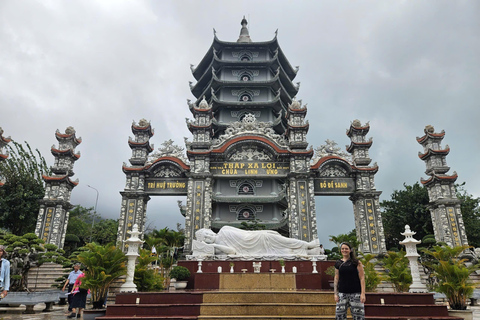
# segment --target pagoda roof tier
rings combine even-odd
[[[75,153],[73,149],[67,149],[63,150],[57,149],[53,146],[51,148],[51,152],[53,156],[68,156],[74,160],[75,161],[79,159],[81,155],[80,152],[76,153]]]
[[[7,154],[0,154],[0,159],[4,160],[8,158],[10,156]]]
[[[72,128],[73,132],[74,133],[63,133],[63,134],[57,129],[55,133],[55,134],[57,141],[61,142],[64,141],[72,141],[74,146],[75,147],[79,145],[82,141],[82,139],[80,138],[76,138],[75,133],[75,132]]]
[[[187,126],[191,133],[192,131],[192,134],[195,130],[202,129],[209,129],[209,131],[212,130],[212,121],[210,124],[206,125],[196,125],[191,122],[187,121]]]
[[[288,130],[295,129],[302,129],[308,131],[309,129],[309,123],[310,122],[306,121],[307,122],[301,125],[294,125],[288,124]]]
[[[46,181],[55,182],[55,181],[59,182],[63,182],[63,181],[67,182],[70,186],[74,187],[78,185],[79,183],[78,178],[76,181],[72,181],[69,177],[68,175],[54,176],[50,176],[42,175],[43,180]]]
[[[359,120],[354,120],[349,128],[346,133],[348,137],[351,137],[353,134],[365,135],[369,132],[370,126],[368,123],[362,126]]]
[[[152,152],[153,150],[152,146],[150,145],[149,141],[141,142],[137,142],[130,139],[129,138],[128,143],[131,149],[138,148],[147,148],[148,153],[149,152]]]
[[[443,139],[445,135],[445,131],[443,129],[440,133],[428,132],[426,129],[425,131],[425,135],[421,137],[417,137],[416,139],[418,143],[423,144],[428,138],[436,140],[441,140]]]
[[[263,196],[247,195],[226,196],[220,195],[212,195],[212,201],[220,203],[277,203],[284,199],[285,199],[286,195],[284,191],[274,195]],[[286,206],[286,202],[283,204]]]
[[[376,162],[375,164],[374,162],[373,166],[369,167],[366,167],[352,166],[354,170],[361,171],[366,171],[374,173],[377,173],[379,168]]]
[[[286,117],[288,117],[289,114],[305,114],[307,113],[307,109],[306,107],[298,109],[289,107],[288,106],[287,111]]]
[[[260,224],[265,225],[267,230],[278,230],[287,227],[288,229],[288,219],[284,217],[280,220],[262,220]],[[240,227],[242,223],[243,222],[247,222],[250,220],[238,220],[234,221],[212,221],[211,226],[214,229],[219,229],[224,226],[229,226]]]
[[[366,142],[355,142],[351,141],[350,145],[348,146],[346,150],[351,153],[352,153],[354,148],[370,148],[373,143],[372,139],[370,137],[370,140]]]
[[[3,136],[3,132],[4,132],[2,128],[0,126],[0,146],[5,145],[10,142],[11,142],[11,137],[9,136],[10,137],[5,137]]]
[[[446,184],[452,183],[456,181],[458,177],[457,173],[455,172],[451,175],[438,174],[434,173],[429,179],[425,180],[421,177],[421,183],[426,186],[438,182]]]
[[[199,155],[209,155],[213,156],[220,155],[224,153],[235,144],[241,142],[258,142],[262,144],[266,145],[273,151],[280,155],[286,156],[291,155],[301,155],[309,157],[312,157],[314,152],[312,149],[306,150],[291,150],[285,147],[280,146],[275,143],[268,138],[264,137],[248,135],[244,135],[233,138],[228,139],[226,142],[215,148],[203,151],[193,150],[187,150],[187,156],[189,157]]]
[[[261,48],[268,48],[270,52],[274,52],[278,58],[279,62],[283,67],[291,80],[295,78],[298,71],[298,67],[294,69],[291,65],[283,52],[280,47],[276,35],[272,40],[263,42],[251,42],[245,43],[231,42],[227,42],[219,40],[215,34],[214,39],[212,44],[203,58],[196,68],[192,68],[192,73],[195,79],[199,80],[206,71],[211,64],[214,57],[216,53],[220,51],[224,48],[231,47],[238,48],[238,50],[246,49],[250,50],[254,47]],[[249,63],[255,63],[254,61]]]
[[[136,134],[137,133],[143,132],[147,133],[149,137],[152,137],[154,135],[154,131],[150,123],[143,119],[139,121],[139,124],[136,124],[135,121],[133,122],[131,127],[132,131],[132,133]]]
[[[288,76],[283,68],[275,58],[266,61],[260,62],[226,61],[218,59],[215,59],[210,67],[210,72],[207,71],[197,82],[195,85],[191,86],[191,93],[198,98],[204,95],[204,93],[208,88],[214,79],[220,80],[216,75],[217,70],[221,70],[227,68],[237,69],[241,68],[246,69],[270,69],[276,78],[279,78],[291,95],[295,95],[299,88],[299,84],[295,85]],[[257,82],[257,80],[247,81],[247,83],[252,83]],[[237,80],[241,83],[245,83],[244,81]],[[229,83],[234,81],[225,81]]]
[[[253,108],[266,107],[270,107],[277,112],[284,110],[286,110],[286,106],[280,98],[280,94],[278,92],[277,95],[272,99],[268,101],[246,101],[248,102],[240,101],[226,101],[220,100],[213,94],[211,98],[213,107],[212,106],[212,110],[215,111],[220,107],[224,107],[229,108],[227,107],[238,108]]]
[[[450,150],[449,146],[447,145],[445,148],[445,149],[438,150],[428,149],[427,152],[423,153],[419,152],[418,155],[420,159],[425,160],[435,155],[439,155],[443,157],[447,156],[449,154]]]

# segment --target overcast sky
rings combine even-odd
[[[148,119],[156,131],[151,140],[157,150],[163,141],[173,139],[176,144],[183,145],[183,137],[192,137],[185,124],[185,117],[192,118],[185,99],[193,99],[187,82],[194,81],[189,65],[198,65],[212,43],[214,27],[220,40],[237,41],[243,14],[248,20],[252,41],[272,40],[277,28],[280,46],[293,66],[301,66],[297,78],[301,85],[297,98],[308,104],[309,142],[315,148],[329,139],[336,141],[342,148],[350,142],[345,133],[353,119],[371,123],[368,137],[374,138],[369,156],[380,166],[375,178],[377,189],[382,191],[381,200],[388,200],[393,192],[425,178],[425,163],[418,158],[418,152],[423,150],[415,138],[423,135],[425,125],[433,125],[437,133],[445,129],[446,135],[443,144],[452,148],[446,162],[459,176],[457,182],[466,182],[466,190],[476,197],[480,197],[480,128],[478,124],[480,120],[480,2],[476,1],[189,1],[180,0],[170,1],[30,1],[4,0],[0,3],[0,125],[8,136],[19,142],[27,141],[33,148],[38,148],[51,166],[54,159],[50,152],[51,145],[58,145],[53,132],[73,126],[83,141],[76,149],[82,153],[73,170],[80,183],[72,192],[72,203],[88,207],[95,206],[96,193],[89,185],[99,190],[98,211],[104,218],[118,219],[125,180],[121,167],[132,155],[127,143],[133,120]],[[329,249],[328,235],[348,232],[354,228],[353,208],[347,197],[316,197],[320,241]],[[177,222],[183,223],[175,197],[152,197],[148,205],[148,220],[153,226],[175,228]]]

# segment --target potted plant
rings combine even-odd
[[[334,284],[334,279],[333,279],[335,275],[335,269],[334,265],[330,265],[325,271],[325,275],[326,274],[332,277],[332,278],[328,280],[330,287],[333,288]]]
[[[234,273],[234,269],[235,263],[234,262],[230,262],[229,264],[230,268],[230,273]]]
[[[80,287],[91,291],[91,296],[93,309],[103,309],[107,298],[108,290],[111,284],[122,276],[127,273],[126,262],[127,258],[121,249],[116,248],[113,244],[108,244],[104,246],[93,243],[89,243],[82,249],[86,250],[82,252],[75,258],[86,268],[84,269],[85,276]],[[86,319],[86,314],[89,310],[84,310],[84,319]]]
[[[176,289],[182,289],[186,288],[187,284],[187,280],[190,276],[190,272],[186,267],[180,266],[177,266],[173,267],[169,274],[170,278],[174,278],[176,279],[175,286]]]
[[[443,244],[435,246],[431,249],[422,251],[432,259],[424,261],[425,267],[431,271],[431,275],[437,279],[434,285],[434,290],[444,294],[449,303],[451,310],[448,314],[459,316],[458,311],[463,311],[461,317],[468,319],[473,319],[472,310],[467,310],[467,301],[473,293],[475,286],[470,280],[469,276],[473,272],[478,269],[478,265],[467,266],[465,263],[467,260],[460,257],[463,252],[470,247],[466,246],[459,246],[451,248]],[[469,314],[465,315],[464,313],[469,311]]]
[[[285,263],[284,259],[280,259],[279,262],[279,263],[281,267],[281,272],[284,273],[285,273]]]

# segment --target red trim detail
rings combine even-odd
[[[272,147],[279,153],[288,154],[289,152],[288,150],[282,149],[281,149],[273,143],[268,139],[262,137],[254,136],[241,136],[243,137],[238,137],[230,140],[223,146],[219,149],[215,149],[210,152],[215,153],[222,153],[231,145],[237,142],[247,140],[256,140],[261,141],[266,143]]]
[[[174,162],[181,166],[184,170],[190,170],[190,166],[189,166],[182,161],[180,158],[166,156],[164,157],[159,158],[152,163],[152,164],[145,167],[143,168],[147,169],[154,165],[156,163],[165,160],[169,160]]]
[[[320,158],[318,162],[310,167],[311,169],[315,170],[319,168],[322,164],[329,160],[334,159],[340,160],[340,161],[345,163],[352,168],[354,167],[348,163],[348,162],[341,158],[337,156],[327,156],[325,157]]]
[[[63,176],[50,176],[42,175],[42,178],[46,181],[66,181],[75,186],[78,185],[78,182],[75,182],[70,179],[69,178],[67,175]]]
[[[66,154],[70,153],[71,156],[76,158],[79,159],[81,155],[79,154],[75,154],[73,150],[72,149],[62,150],[57,149],[52,147],[51,150],[52,153]]]
[[[432,155],[433,154],[448,154],[450,152],[450,148],[448,146],[448,148],[441,150],[437,150],[429,149],[426,153],[418,155],[420,159],[424,160],[426,158]]]
[[[0,154],[0,158],[5,159],[7,159],[9,156],[8,155]]]
[[[426,180],[421,179],[421,183],[424,185],[426,185],[434,181],[435,180],[452,180],[454,181],[458,178],[458,174],[454,174],[456,175],[447,176],[449,175],[441,176],[437,175],[433,175],[433,176]]]
[[[445,132],[440,132],[442,133],[428,133],[421,137],[416,139],[418,143],[420,143],[424,141],[428,137],[436,137],[438,138],[443,137],[445,136]]]

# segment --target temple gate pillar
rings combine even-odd
[[[81,143],[81,138],[76,138],[74,127],[68,127],[63,135],[58,129],[55,134],[59,143],[59,147],[52,146],[51,151],[55,159],[55,163],[51,168],[53,176],[43,176],[45,183],[45,193],[44,197],[40,202],[40,207],[35,230],[35,234],[49,244],[54,244],[60,249],[64,247],[65,236],[69,218],[69,210],[73,207],[70,202],[71,192],[74,187],[78,185],[78,179],[74,182],[69,178],[74,175],[73,168],[75,161],[80,158],[80,153],[75,153],[75,147]]]
[[[122,168],[126,176],[126,184],[123,192],[119,192],[122,196],[122,201],[117,238],[117,245],[124,247],[124,240],[128,239],[128,231],[132,230],[133,225],[137,224],[139,230],[143,237],[145,225],[147,202],[151,199],[145,192],[145,169],[149,154],[153,151],[153,145],[150,145],[149,139],[153,136],[154,132],[149,122],[142,118],[137,125],[134,121],[131,127],[134,138],[129,137],[128,143],[132,151],[132,156],[129,160],[131,167],[124,163]]]
[[[458,177],[456,171],[451,175],[446,174],[451,168],[447,166],[446,157],[451,149],[447,145],[443,150],[441,143],[445,135],[445,131],[436,134],[433,126],[426,126],[424,130],[425,134],[422,138],[417,137],[417,142],[422,145],[424,149],[424,153],[419,152],[419,158],[426,162],[426,169],[425,173],[431,177],[427,180],[421,179],[421,183],[427,188],[430,202],[429,206],[436,242],[446,242],[450,247],[468,245],[467,235],[466,234],[460,205],[461,201],[456,196],[455,182]]]
[[[347,151],[352,154],[352,159],[355,177],[355,182],[356,186],[355,191],[350,198],[353,204],[357,239],[359,242],[359,250],[364,253],[371,253],[375,254],[387,252],[386,247],[382,220],[379,201],[380,191],[376,191],[374,180],[374,175],[378,172],[378,167],[376,163],[370,166],[371,161],[368,151],[372,144],[372,139],[367,140],[365,136],[368,132],[370,127],[368,123],[363,126],[359,120],[354,120],[347,131],[347,135],[351,140],[351,144],[347,147]]]

